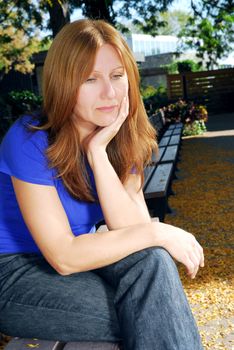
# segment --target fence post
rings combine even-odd
[[[187,85],[186,76],[183,72],[182,77],[183,93],[183,98],[186,102],[188,98],[187,91]]]

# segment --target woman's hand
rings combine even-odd
[[[195,278],[198,271],[199,267],[204,267],[204,258],[203,249],[196,239],[193,235],[177,227],[170,225],[166,224],[162,224],[163,246],[171,255],[175,259],[185,265],[186,269],[187,269],[187,273],[191,278]]]
[[[98,151],[105,151],[107,146],[112,139],[113,139],[120,129],[122,125],[126,119],[129,113],[129,100],[128,96],[125,96],[122,101],[117,118],[116,119],[113,123],[106,127],[101,128],[97,128],[94,133],[90,134],[84,141],[84,148],[86,149],[87,155],[90,165],[92,164],[92,154],[94,154]]]

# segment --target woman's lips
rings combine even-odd
[[[114,110],[117,106],[116,105],[114,106],[108,106],[110,107],[106,106],[97,108],[97,110],[104,112],[110,112]]]

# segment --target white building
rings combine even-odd
[[[126,40],[134,55],[136,60],[140,63],[145,61],[145,56],[151,56],[163,54],[168,53],[174,53],[178,52],[179,41],[180,39],[175,36],[169,35],[159,35],[154,37],[150,35],[144,34],[136,34],[132,33],[125,36],[125,40]],[[216,69],[220,67],[225,68],[234,67],[234,44],[233,47],[233,52],[231,52],[227,58],[223,58],[218,60]],[[196,51],[193,49],[186,49],[183,53],[179,59],[191,59],[197,61],[196,55]]]
[[[144,56],[149,56],[164,53],[172,52],[176,52],[179,39],[175,36],[167,35],[169,36],[163,35],[159,35],[154,37],[150,35],[144,34],[135,34],[131,34],[126,36],[126,40],[133,52],[138,54],[140,53],[146,55]]]

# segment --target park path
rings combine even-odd
[[[173,181],[173,189],[176,195],[169,198],[169,204],[174,210],[172,214],[166,216],[165,222],[181,227],[194,234],[203,247],[205,255],[205,267],[199,271],[197,277],[193,280],[188,279],[182,266],[179,266],[180,275],[199,328],[205,350],[212,349],[212,350],[221,349],[229,350],[234,349],[234,337],[233,333],[234,317],[233,269],[234,263],[233,258],[234,238],[234,113],[218,115],[211,115],[207,124],[208,131],[203,136],[187,137],[182,139],[181,160],[178,164],[177,180]]]

